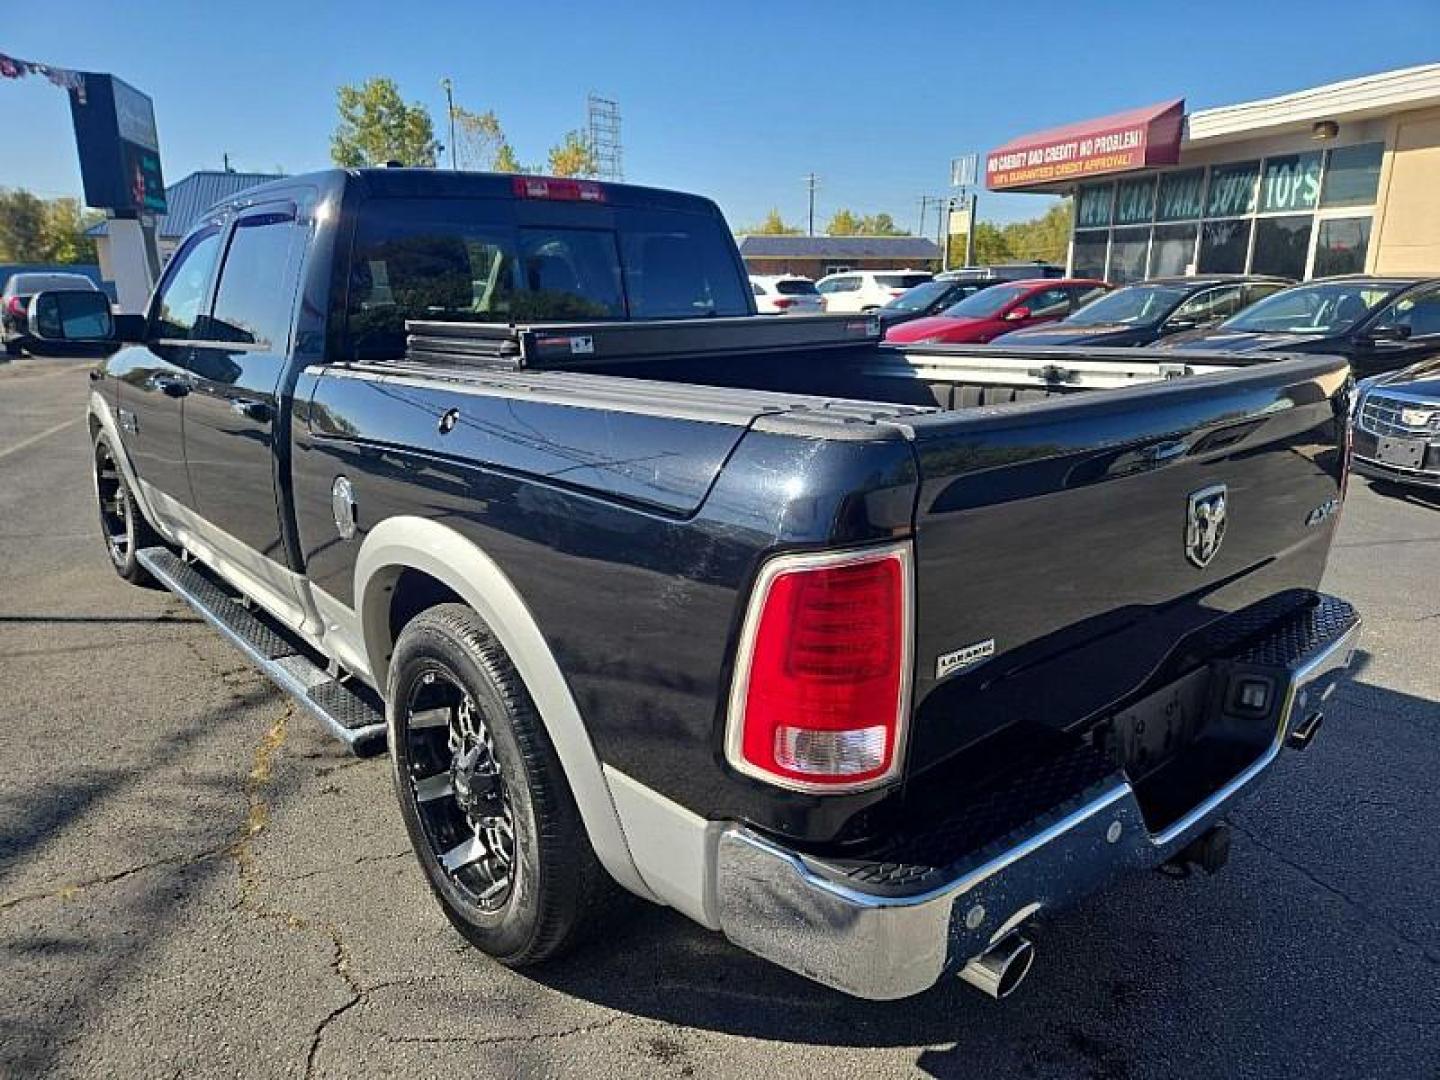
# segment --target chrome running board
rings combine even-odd
[[[387,727],[381,710],[308,658],[306,651],[281,627],[258,609],[243,606],[238,596],[201,569],[182,560],[170,550],[159,546],[137,550],[137,560],[158,582],[192,607],[202,618],[245,655],[247,660],[359,756],[382,751]]]

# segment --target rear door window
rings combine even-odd
[[[817,291],[814,283],[807,280],[792,279],[779,281],[776,285],[777,292],[783,295],[815,295]]]
[[[1024,305],[1030,309],[1032,318],[1047,318],[1065,315],[1070,308],[1070,290],[1057,287],[1040,291],[1027,298]]]

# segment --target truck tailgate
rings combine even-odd
[[[1075,394],[1026,405],[927,415],[910,420],[922,479],[916,514],[916,669],[909,767],[912,774],[1013,723],[1075,729],[1120,707],[1163,673],[1184,668],[1187,641],[1220,619],[1262,602],[1282,614],[1318,586],[1337,514],[1342,473],[1347,369],[1343,360],[1321,356],[1122,390]]]

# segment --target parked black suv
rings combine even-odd
[[[1160,344],[1162,348],[1216,352],[1282,351],[1340,355],[1349,360],[1357,376],[1397,370],[1440,353],[1440,277],[1351,275],[1312,282],[1279,292],[1211,329],[1176,335]]]
[[[1060,322],[1017,330],[995,339],[1011,345],[1082,345],[1135,346],[1148,345],[1170,335],[1213,325],[1293,283],[1287,278],[1228,275],[1210,275],[1198,277],[1164,277],[1133,284],[1102,295]]]

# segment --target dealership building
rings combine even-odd
[[[1353,79],[1267,99],[1186,113],[1183,98],[1024,136],[991,151],[986,158],[986,183],[989,190],[1075,196],[1075,217],[1069,253],[1070,273],[1122,282],[1159,275],[1216,272],[1252,272],[1308,278],[1358,272],[1440,274],[1440,63]]]

